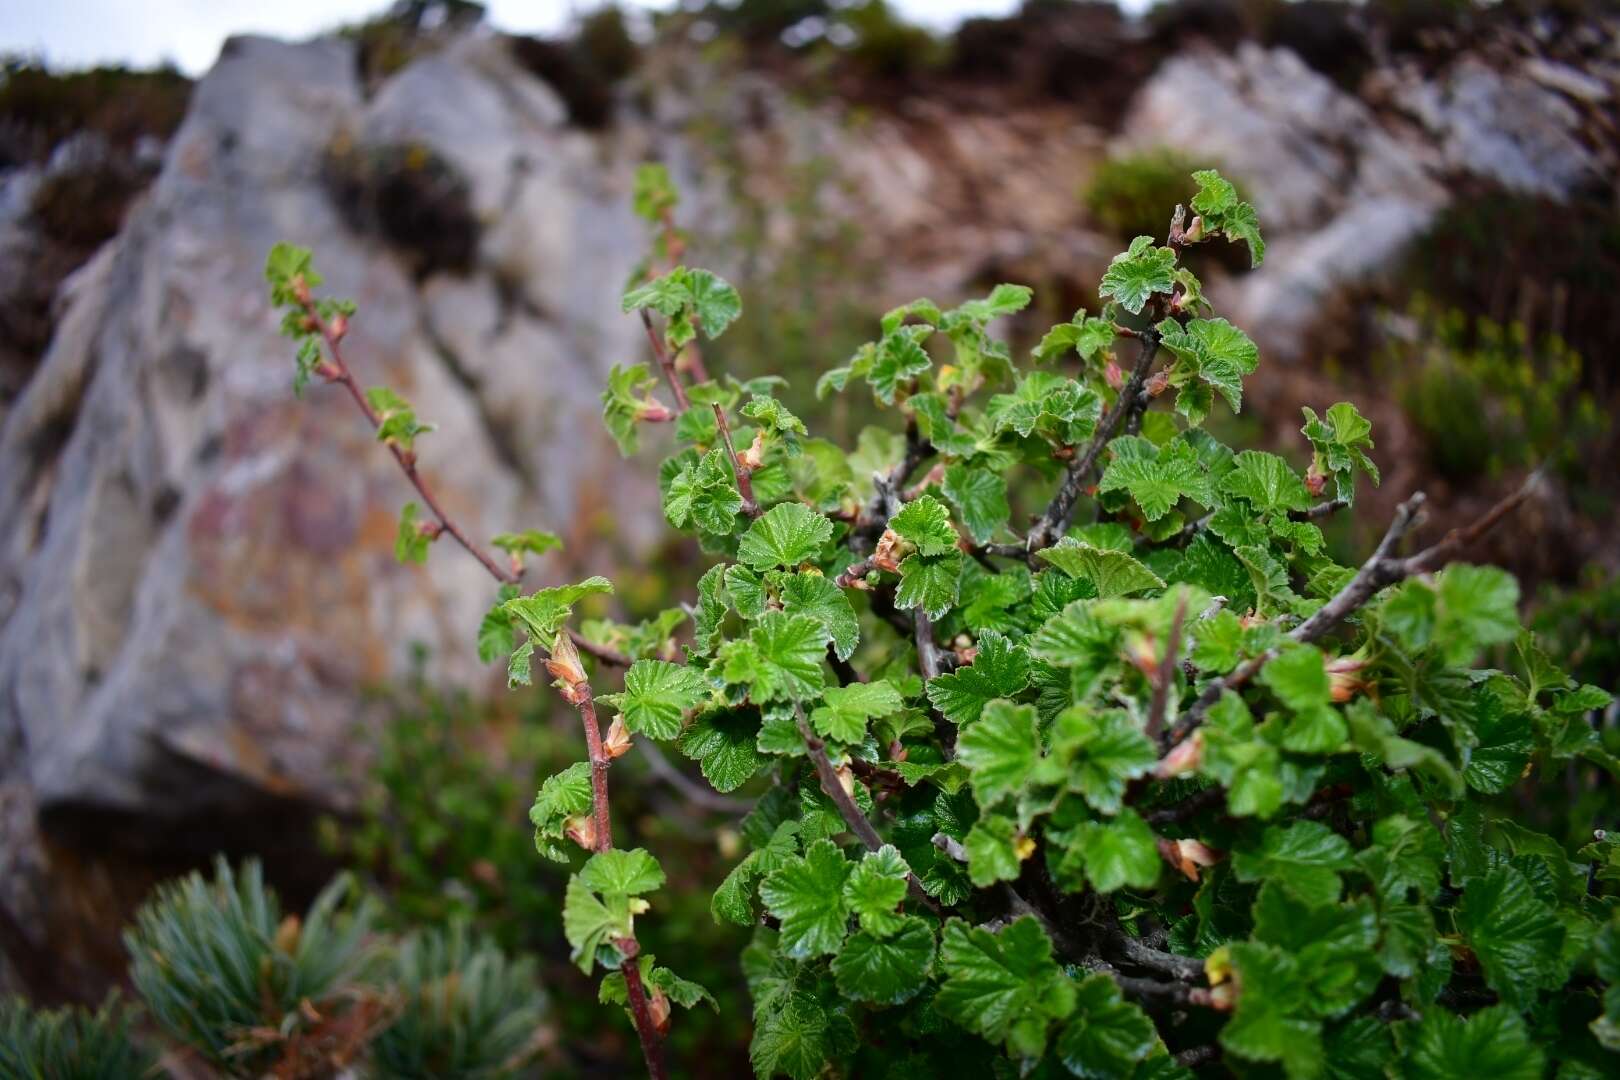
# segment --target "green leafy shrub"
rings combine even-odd
[[[1081,191],[1081,202],[1097,224],[1122,239],[1157,233],[1163,228],[1166,207],[1186,202],[1198,190],[1188,177],[1200,165],[1180,151],[1167,147],[1139,151],[1101,161]]]
[[[1569,587],[1549,585],[1540,593],[1532,626],[1537,635],[1546,639],[1550,654],[1564,659],[1573,678],[1604,686],[1620,686],[1620,574],[1594,565],[1585,568],[1577,581]]]
[[[1433,465],[1448,477],[1466,478],[1549,461],[1562,468],[1576,464],[1583,446],[1607,430],[1607,421],[1591,394],[1582,390],[1582,359],[1560,338],[1549,333],[1532,340],[1522,324],[1503,326],[1485,318],[1471,319],[1459,310],[1437,310],[1421,297],[1413,301],[1407,315],[1416,332],[1390,342],[1380,363],[1403,407],[1421,433]]]
[[[376,1076],[390,1080],[429,1080],[440,1077],[491,1080],[514,1075],[536,1049],[536,1031],[547,1009],[533,960],[508,958],[500,949],[475,937],[461,920],[453,920],[447,929],[414,933],[398,946],[389,972],[398,1012],[371,1043],[370,1060]]]
[[[444,517],[412,526],[428,543],[448,534],[502,584],[478,637],[486,657],[507,647],[509,682],[526,686],[542,671],[579,717],[588,755],[542,782],[530,814],[540,855],[560,862],[591,853],[568,880],[561,923],[580,971],[604,970],[601,999],[627,1006],[652,1075],[667,1076],[663,1035],[674,1007],[706,1004],[706,992],[643,953],[640,922],[665,912],[666,871],[648,850],[616,847],[609,783],[617,759],[655,741],[686,755],[716,790],[761,793],[740,829],[744,851],[711,900],[714,919],[753,929],[740,963],[755,1002],[750,1057],[759,1076],[1014,1075],[1169,1078],[1207,1073],[1443,1077],[1612,1074],[1620,1041],[1620,848],[1590,821],[1569,823],[1581,846],[1526,826],[1516,810],[1544,777],[1596,793],[1591,812],[1613,818],[1619,764],[1593,722],[1611,696],[1560,671],[1519,624],[1519,585],[1505,572],[1456,560],[1537,490],[1533,479],[1474,523],[1413,551],[1423,495],[1403,501],[1375,551],[1356,567],[1332,560],[1317,521],[1353,509],[1360,478],[1379,482],[1371,424],[1349,402],[1305,409],[1294,457],[1222,446],[1202,425],[1215,409],[1240,410],[1259,350],[1242,330],[1210,311],[1185,250],[1218,236],[1265,257],[1255,211],[1222,176],[1206,170],[1160,244],[1138,235],[1101,279],[1102,308],[1053,327],[1022,366],[991,325],[1029,305],[1032,290],[1008,283],[950,308],[922,298],[884,315],[876,338],[818,380],[818,394],[867,393],[905,432],[866,430],[851,450],[818,437],[776,397],[776,379],[708,378],[693,343],[721,336],[742,314],[738,293],[714,274],[679,264],[637,276],[622,301],[647,327],[653,362],[614,370],[603,414],[627,454],[644,425],[672,424],[676,450],[659,468],[663,515],[717,560],[697,581],[684,659],[626,654],[569,626],[575,604],[613,591],[603,578],[521,592],[522,560],[507,569]],[[328,347],[297,369],[360,394],[306,250],[277,246],[266,271],[292,337],[321,332]],[[673,260],[666,199],[641,205]],[[366,410],[379,440],[414,464],[384,415]],[[1027,529],[1014,527],[1015,498],[1044,506]],[[603,668],[623,669],[623,691],[596,696]]]
[[[36,1010],[20,1000],[0,1001],[0,1075],[10,1080],[125,1080],[151,1075],[155,1069],[155,1056],[143,1048],[130,1032],[135,1012],[115,999],[93,1012],[77,1007],[54,1010]]]
[[[561,913],[533,856],[531,829],[520,816],[529,792],[546,773],[534,775],[546,759],[563,760],[560,752],[542,753],[543,730],[480,710],[461,696],[445,696],[419,685],[389,697],[394,711],[381,734],[358,817],[350,823],[326,822],[322,831],[329,849],[385,888],[390,901],[382,916],[393,929],[467,921],[506,950],[532,944],[538,928]]]
[[[257,1076],[273,1068],[282,1076],[320,1076],[358,1054],[382,1010],[379,1001],[360,981],[370,957],[367,937],[377,914],[371,901],[348,903],[353,886],[342,877],[322,892],[303,917],[281,914],[278,898],[265,886],[259,864],[250,860],[237,873],[220,857],[212,882],[197,873],[160,887],[138,913],[124,940],[131,957],[131,979],[150,1013],[172,1037],[192,1047],[232,1076]]]

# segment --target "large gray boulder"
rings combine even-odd
[[[635,153],[570,128],[552,91],[511,63],[499,39],[477,34],[407,68],[367,101],[349,44],[235,38],[202,83],[153,187],[117,237],[69,282],[52,348],[0,430],[0,739],[17,748],[4,769],[27,779],[42,809],[79,807],[195,823],[268,797],[341,801],[360,687],[404,671],[416,642],[430,646],[433,676],[466,682],[480,678],[470,634],[495,591],[479,566],[442,543],[423,569],[396,565],[390,543],[398,508],[413,494],[342,394],[315,386],[299,401],[290,390],[291,359],[260,277],[265,251],[281,238],[313,246],[330,288],[361,306],[345,351],[363,383],[395,386],[440,428],[421,445],[425,471],[473,537],[534,525],[572,534],[610,498],[626,551],[645,540],[657,502],[601,435],[596,398],[609,365],[639,356],[639,327],[614,302],[644,239],[627,206]],[[478,237],[470,267],[458,274],[410,265],[382,241],[354,231],[331,197],[331,147],[421,146],[464,178]],[[531,581],[609,567],[619,553],[606,543],[533,567]]]

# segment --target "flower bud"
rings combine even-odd
[[[656,1028],[660,1035],[666,1035],[670,1027],[671,1006],[668,997],[659,989],[649,986],[651,993],[648,1003],[649,1014]]]
[[[1369,690],[1372,684],[1368,681],[1357,677],[1356,673],[1366,666],[1366,660],[1347,657],[1338,657],[1327,662],[1326,667],[1328,674],[1331,698],[1334,703],[1344,703],[1356,696]]]
[[[587,684],[587,678],[578,652],[567,632],[560,631],[550,649],[550,655],[546,662],[546,670],[563,686],[567,698],[567,692]],[[571,704],[579,704],[581,699],[569,698]]]
[[[1104,376],[1107,383],[1111,388],[1117,391],[1122,387],[1125,381],[1123,371],[1111,357],[1104,370]]]
[[[1166,779],[1196,771],[1201,765],[1203,749],[1203,731],[1195,731],[1191,736],[1185,739],[1170,750],[1159,763],[1156,770],[1156,776],[1161,779]]]
[[[1305,477],[1305,485],[1311,497],[1320,497],[1325,490],[1327,475],[1318,469],[1318,464],[1314,457],[1307,470]]]
[[[632,746],[631,736],[624,724],[622,716],[613,719],[603,742],[603,750],[608,759],[615,759],[622,756],[630,750]]]
[[[594,816],[590,814],[572,816],[565,821],[565,834],[584,850],[596,850],[598,835]]]
[[[348,318],[344,313],[340,312],[334,316],[329,325],[329,332],[334,340],[341,341],[346,334],[348,327]]]

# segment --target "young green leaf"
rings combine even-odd
[[[1102,280],[1099,292],[1103,297],[1111,297],[1132,314],[1139,314],[1152,295],[1171,293],[1175,283],[1176,254],[1171,248],[1154,246],[1153,238],[1139,235],[1131,243],[1127,251],[1115,256]]]
[[[673,739],[680,734],[684,714],[709,694],[710,689],[699,670],[663,661],[643,659],[635,662],[626,672],[624,693],[603,695],[598,699],[617,709],[622,716],[627,730],[661,740]]]
[[[777,567],[795,567],[802,563],[813,561],[832,534],[832,521],[800,503],[784,503],[774,507],[755,520],[744,534],[738,546],[738,559],[757,570],[765,570]]]
[[[804,856],[794,858],[764,879],[760,886],[760,896],[767,910],[780,921],[780,947],[787,956],[805,958],[837,952],[844,941],[850,912],[844,894],[844,885],[851,872],[851,865],[830,840],[819,840],[807,847]]]

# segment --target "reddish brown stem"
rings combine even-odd
[[[1186,613],[1187,600],[1184,592],[1174,613],[1169,637],[1164,646],[1165,651],[1155,676],[1149,714],[1145,729],[1148,738],[1157,741],[1166,715],[1170,685],[1175,677],[1176,662]]]
[[[669,353],[654,327],[650,315],[646,309],[641,309],[640,313],[643,326],[656,359],[670,386],[679,413],[685,413],[691,406],[685,391],[684,385],[679,373],[676,369],[674,359]]]
[[[754,496],[751,481],[751,469],[741,461],[735,449],[727,419],[724,410],[717,402],[712,407],[722,439],[730,457],[739,492],[743,502],[743,512],[750,518],[760,517],[761,510]]]
[[[451,536],[501,583],[514,584],[520,580],[520,575],[501,565],[487,552],[473,542],[442,508],[431,488],[417,469],[414,455],[390,443],[389,448],[405,475],[436,519],[440,528]],[[312,299],[300,301],[307,317],[315,323],[326,344],[330,359],[321,366],[328,379],[343,384],[374,430],[380,426],[380,418],[365,397],[343,359],[339,339],[333,332],[328,322],[320,317]]]
[[[593,818],[595,829],[593,851],[604,852],[613,848],[608,794],[607,773],[611,763],[604,749],[592,691],[588,683],[582,682],[572,687],[575,706],[579,713],[586,740],[591,767]]]
[[[654,1080],[663,1080],[667,1075],[663,1052],[663,1043],[639,970],[639,943],[632,937],[615,941],[623,957],[621,970],[624,975],[629,1006],[642,1048],[645,1062],[649,1075]]]
[[[833,801],[849,828],[869,851],[876,851],[883,846],[883,841],[852,796],[844,787],[826,752],[824,741],[818,737],[796,702],[795,717],[798,729],[807,746],[808,754],[817,773],[822,789]],[[939,911],[938,904],[924,891],[917,875],[907,873],[911,894],[930,910]]]
[[[570,671],[564,695],[579,711],[592,767],[592,802],[594,834],[592,850],[602,852],[612,849],[607,770],[611,762],[604,748],[592,691],[578,663],[576,647],[612,665],[629,666],[632,659],[616,651],[589,641],[571,627],[552,649],[552,662],[562,664],[556,671]],[[640,949],[633,937],[617,942],[626,960],[624,971],[632,1013],[652,1080],[665,1080],[667,1074],[663,1059],[662,1040],[652,1016],[636,962]],[[522,579],[522,567],[503,568],[486,552],[473,543],[447,515],[416,467],[415,456],[390,443],[389,448],[406,476],[436,518],[438,530],[449,533],[501,584],[515,584]],[[341,356],[340,337],[320,315],[307,293],[299,298],[302,308],[324,338],[330,358],[322,362],[319,372],[330,381],[342,384],[375,431],[380,425],[380,418],[365,397]],[[678,398],[685,402],[678,381],[674,381]]]

